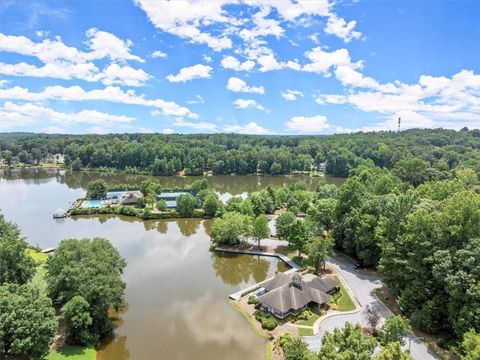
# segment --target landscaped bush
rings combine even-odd
[[[276,345],[281,347],[282,349],[284,348],[286,344],[290,343],[292,341],[292,337],[290,333],[284,333],[277,339],[276,344]]]
[[[309,309],[305,309],[305,310],[301,312],[301,313],[297,315],[297,320],[303,320],[305,321],[309,319],[313,314],[311,310]]]
[[[258,311],[255,315],[256,320],[262,323],[262,328],[267,330],[271,330],[275,329],[278,324],[277,320],[270,314],[264,311]]]

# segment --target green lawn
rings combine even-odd
[[[46,261],[48,257],[48,254],[43,253],[40,251],[33,249],[29,248],[27,251],[29,256],[38,263],[42,263]]]
[[[71,346],[65,346],[50,353],[44,360],[96,360],[96,350],[91,347],[85,348],[87,347]]]
[[[342,283],[340,283],[340,288],[341,296],[337,302],[337,305],[336,310],[341,311],[350,311],[355,309],[355,305]]]
[[[313,335],[313,329],[309,328],[298,328],[299,332],[299,335],[302,336],[308,336]]]
[[[307,320],[306,320],[298,322],[298,325],[311,326],[312,326],[319,317],[319,315],[315,314],[314,314]]]

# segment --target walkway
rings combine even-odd
[[[246,250],[227,248],[221,247],[217,247],[213,250],[230,253],[245,254],[257,256],[263,256],[276,257],[280,259],[292,268],[284,272],[286,273],[295,272],[302,268],[289,258],[283,254],[275,253],[264,252],[256,250]],[[232,299],[236,300],[240,299],[244,294],[251,292],[260,287],[264,283],[272,279],[274,277],[270,277],[270,278],[258,283],[238,291],[228,296]]]
[[[361,307],[361,311],[348,314],[337,314],[328,318],[321,322],[319,331],[316,335],[302,337],[312,351],[318,352],[320,348],[323,335],[326,331],[332,332],[334,328],[342,328],[346,322],[355,323],[359,323],[366,326],[365,309],[367,305],[371,305],[377,312],[381,316],[381,323],[392,314],[389,310],[376,296],[374,291],[383,285],[381,278],[378,275],[368,274],[363,271],[355,269],[351,260],[342,255],[336,255],[330,259],[329,264],[343,279],[353,293],[355,298]],[[412,334],[407,340],[406,349],[411,342],[410,352],[413,358],[420,360],[431,360],[436,359],[435,355],[427,349],[423,343],[415,338]]]

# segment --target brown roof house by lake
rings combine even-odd
[[[330,298],[332,293],[338,289],[338,281],[330,276],[320,277],[310,274],[301,275],[297,273],[278,273],[275,277],[263,284],[264,294],[258,297],[261,307],[276,317],[282,319],[290,314],[295,315],[309,307],[320,309],[325,305]]]

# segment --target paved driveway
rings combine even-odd
[[[385,305],[377,299],[374,293],[375,288],[382,287],[381,277],[375,275],[367,274],[363,271],[354,269],[352,261],[343,255],[336,255],[330,259],[329,263],[339,273],[350,288],[361,307],[359,312],[352,314],[332,316],[320,324],[320,329],[318,335],[302,337],[311,350],[317,352],[320,348],[322,336],[327,331],[331,331],[337,327],[343,327],[345,322],[366,324],[365,314],[364,310],[367,305],[371,304],[382,318],[381,323],[392,314]],[[436,358],[427,348],[423,343],[416,339],[412,336],[406,342],[406,349],[411,342],[410,348],[412,357],[418,360],[430,360]]]

